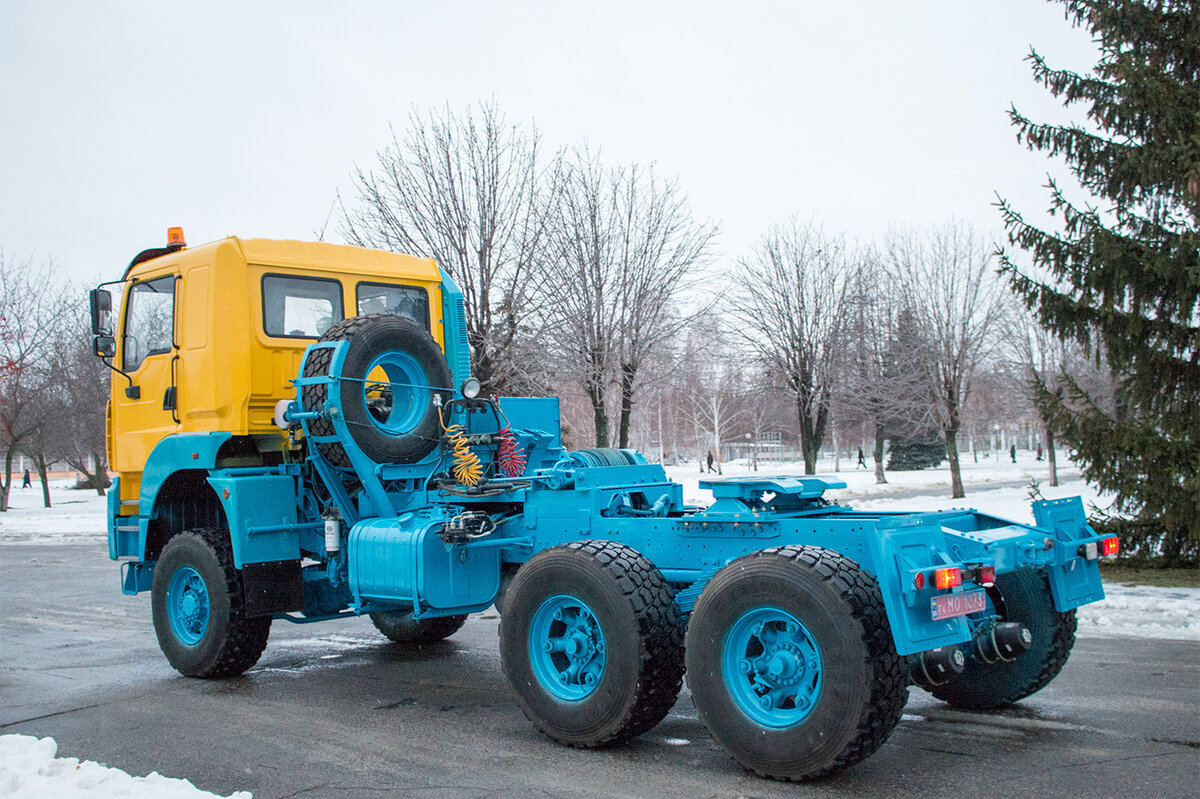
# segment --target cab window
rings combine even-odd
[[[416,321],[428,330],[429,326],[429,305],[427,292],[423,289],[415,287],[373,283],[359,283],[356,290],[358,315],[378,313],[389,313],[404,316]]]
[[[176,276],[167,276],[148,281],[135,283],[130,289],[127,304],[123,346],[123,369],[128,372],[137,370],[147,357],[171,351],[174,345],[174,292]]]
[[[262,282],[263,319],[264,329],[267,334],[274,337],[317,338],[332,326],[344,318],[341,283],[329,279],[274,275],[265,275]]]

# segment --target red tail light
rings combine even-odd
[[[925,576],[923,572],[917,572],[914,580],[915,588],[918,590],[922,589],[925,586],[926,580]]]
[[[952,587],[961,585],[962,580],[961,571],[958,567],[949,567],[935,570],[935,585],[937,589],[946,589]]]
[[[978,571],[977,580],[979,583],[985,586],[990,586],[994,584],[995,580],[995,570],[994,566],[981,566]]]
[[[1119,539],[1116,537],[1109,537],[1101,540],[1101,555],[1106,556],[1111,556],[1119,554]]]

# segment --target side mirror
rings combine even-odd
[[[90,291],[89,298],[92,332],[95,337],[106,337],[112,342],[112,326],[111,322],[112,310],[112,295],[108,290],[96,288]],[[100,345],[97,341],[97,350]]]
[[[115,340],[111,335],[107,336],[98,335],[93,338],[93,352],[95,356],[102,358],[113,358],[116,354],[116,349]]]

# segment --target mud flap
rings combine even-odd
[[[1096,533],[1087,523],[1082,500],[1079,496],[1062,499],[1038,501],[1032,504],[1037,528],[1053,531],[1055,542],[1055,562],[1046,568],[1056,611],[1062,612],[1105,598],[1097,559],[1089,560],[1079,555],[1079,548],[1084,542],[1096,540]]]

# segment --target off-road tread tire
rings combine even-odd
[[[445,372],[441,376],[448,387],[451,375],[443,353],[427,330],[414,321],[404,317],[391,314],[368,314],[347,318],[332,326],[319,338],[318,342],[345,340],[351,342],[369,328],[385,321],[400,320],[404,323],[400,334],[419,337],[411,340],[416,348],[409,353],[420,362],[420,347],[433,347],[423,354],[433,357],[437,367]],[[437,444],[434,434],[441,435],[434,425],[426,431],[429,437],[427,441],[402,457],[397,453],[383,454],[389,447],[387,443],[380,445],[382,433],[369,441],[355,436],[355,443],[369,456],[378,461],[415,462],[432,450]],[[333,358],[333,349],[321,349],[312,352],[305,363],[303,377],[328,376]],[[307,411],[321,411],[328,398],[329,384],[319,383],[303,386],[301,396],[303,409]],[[341,441],[315,442],[322,456],[334,466],[348,468],[353,465]],[[319,417],[308,421],[308,428],[311,435],[320,437],[336,435],[336,429],[330,420]],[[343,401],[343,409],[349,424],[351,412]],[[352,428],[351,435],[357,429],[362,429],[365,436],[371,432],[369,428]],[[437,376],[429,374],[430,381],[443,382]],[[444,399],[449,400],[449,391],[443,391]],[[378,448],[379,452],[371,453],[371,448]],[[421,425],[430,424],[422,420]]]
[[[538,554],[519,570],[507,592],[505,605],[509,613],[501,613],[500,626],[502,668],[526,717],[549,739],[575,748],[603,748],[623,743],[651,729],[663,720],[676,702],[683,683],[685,622],[675,601],[674,591],[657,568],[636,550],[620,543],[605,541],[581,541],[551,548]],[[521,574],[530,566],[565,557],[584,556],[602,567],[612,580],[636,623],[642,649],[637,653],[636,686],[633,698],[603,734],[587,739],[564,736],[548,726],[525,701],[515,683],[518,678],[514,657],[526,652],[529,619],[517,620],[512,611],[519,593],[525,589]],[[606,656],[612,658],[620,655],[610,647]],[[523,632],[514,637],[516,627]]]
[[[211,594],[223,586],[229,600],[229,611],[224,638],[220,643],[217,654],[206,663],[195,668],[182,669],[173,662],[174,667],[186,676],[209,679],[227,678],[239,675],[257,663],[266,647],[271,625],[271,616],[246,618],[244,590],[240,571],[235,568],[231,542],[227,530],[210,528],[184,531],[171,538],[162,552],[165,556],[174,542],[193,539],[210,551],[224,577],[224,586],[206,585]],[[209,632],[214,630],[213,618],[209,620]],[[161,579],[165,582],[171,577],[164,573]],[[158,631],[159,622],[156,611],[155,626]],[[156,589],[152,595],[157,598],[160,592]],[[160,631],[159,638],[162,644],[163,636]]]
[[[379,632],[393,642],[400,644],[419,644],[430,643],[442,640],[456,633],[466,622],[467,614],[418,619],[414,620],[410,612],[398,611],[383,611],[369,613],[371,621]]]
[[[997,583],[1007,609],[1022,605],[1031,598],[1039,599],[1041,622],[1021,617],[1019,610],[1003,620],[1024,623],[1035,636],[1035,646],[1040,629],[1049,629],[1049,643],[1042,652],[1033,649],[1021,655],[1011,663],[984,664],[969,660],[963,672],[942,685],[928,689],[934,697],[962,709],[993,709],[1021,700],[1044,688],[1060,673],[1067,661],[1076,639],[1077,617],[1075,610],[1061,612],[1053,608],[1051,590],[1045,572],[1015,572],[998,576]],[[1019,668],[1025,658],[1040,657],[1035,671]],[[986,688],[980,684],[980,679],[990,683]]]
[[[311,352],[305,363],[303,377],[324,376],[328,374],[334,351],[327,349],[321,349]],[[328,397],[328,384],[313,384],[302,386],[302,406],[305,411],[321,411]],[[338,467],[351,467],[351,461],[340,442],[314,442],[323,457],[331,464]],[[331,421],[323,417],[308,420],[308,431],[313,436],[334,436],[336,431]],[[320,340],[325,341],[327,335],[349,322],[358,321],[357,316],[334,325]]]
[[[878,582],[852,559],[830,550],[815,546],[789,545],[756,551],[734,561],[724,568],[732,570],[765,557],[778,557],[792,562],[814,574],[834,589],[851,610],[850,619],[860,627],[866,662],[870,666],[871,681],[869,699],[862,706],[854,734],[838,755],[821,767],[803,774],[783,773],[741,761],[744,766],[760,776],[787,781],[804,781],[826,776],[858,763],[876,751],[890,736],[899,722],[908,698],[908,675],[904,661],[897,653]],[[714,738],[720,742],[725,731],[719,728],[720,720],[714,718],[697,704],[699,715]],[[707,601],[703,592],[693,612],[693,621],[704,612]],[[689,633],[689,667],[692,658],[701,656],[691,650],[691,637]],[[843,679],[842,675],[830,674],[829,680]],[[689,672],[689,686],[694,677]]]

